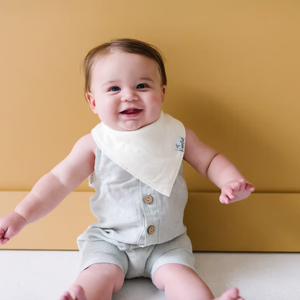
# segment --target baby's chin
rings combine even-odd
[[[123,131],[136,131],[150,125],[156,121],[149,123],[142,124],[144,125],[136,126],[126,126],[126,129],[123,129]]]
[[[129,127],[128,125],[123,127],[123,128],[119,130],[124,131],[136,131],[140,129],[149,125],[150,124],[143,124],[145,125],[137,126],[132,125],[134,126],[130,125]]]
[[[133,119],[127,118],[129,119],[123,118],[118,118],[120,119],[114,121],[108,120],[101,120],[105,125],[114,130],[119,131],[136,131],[151,124],[155,122],[160,118],[158,117],[156,118],[147,119],[137,118],[131,118]]]
[[[123,122],[118,126],[114,127],[110,127],[113,129],[119,131],[136,131],[151,124],[152,123],[143,123],[137,122],[133,120],[129,120],[125,122]]]

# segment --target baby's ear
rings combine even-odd
[[[86,94],[86,98],[90,106],[90,107],[94,113],[97,113],[96,108],[96,103],[95,98],[93,94],[94,93],[88,92]]]
[[[166,85],[162,86],[161,93],[161,99],[163,103],[165,98],[166,92],[166,86],[164,86]]]

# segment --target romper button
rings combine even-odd
[[[147,232],[149,233],[147,234],[151,234],[150,235],[154,233],[155,229],[156,228],[152,225],[150,227],[149,225]]]
[[[147,204],[151,204],[153,201],[153,197],[150,195],[148,195],[144,197],[144,202]]]

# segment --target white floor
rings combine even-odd
[[[199,275],[210,287],[216,296],[231,287],[236,286],[240,289],[242,296],[247,300],[300,300],[300,254],[259,254],[237,253],[195,253]],[[70,252],[46,251],[10,251],[0,250],[0,300],[56,300],[71,284],[76,277],[77,273],[79,258],[78,252],[74,251]],[[165,299],[163,292],[157,290],[148,279],[141,279],[127,280],[120,292],[114,295],[113,300],[161,300]]]

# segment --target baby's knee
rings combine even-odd
[[[112,292],[115,293],[120,290],[123,285],[124,281],[124,276],[123,272],[119,266],[113,264],[107,263],[97,263],[90,266],[83,271],[82,270],[82,275],[84,275],[84,273],[89,273],[88,277],[92,276],[95,281],[105,285],[110,286],[111,284]]]
[[[153,278],[153,282],[156,286],[157,288],[161,290],[165,290],[166,285],[167,285],[171,282],[172,286],[175,282],[181,283],[183,279],[191,280],[191,279],[195,278],[199,279],[198,275],[195,272],[195,271],[188,267],[184,265],[178,264],[174,264],[170,263],[172,264],[167,264],[160,267],[155,271]]]

